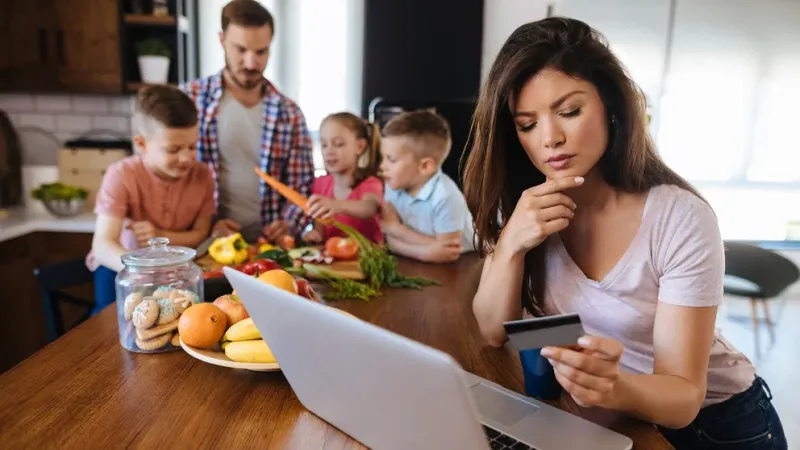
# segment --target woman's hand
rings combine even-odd
[[[620,361],[623,351],[622,343],[613,339],[596,336],[584,336],[579,339],[578,344],[574,349],[555,347],[546,347],[541,350],[541,355],[547,358],[554,368],[556,378],[561,385],[571,396],[578,405],[586,407],[595,406],[605,407],[610,404],[612,396],[620,374]]]
[[[338,200],[315,194],[309,198],[307,205],[308,210],[307,214],[313,218],[318,220],[321,219],[331,219],[334,215],[339,213],[337,201]]]
[[[569,177],[567,178],[550,180],[537,186],[530,188],[523,192],[508,222],[504,227],[498,243],[498,248],[511,252],[512,255],[523,254],[537,246],[549,236],[566,228],[573,217],[576,203],[560,191],[580,186],[585,180],[581,177]]]

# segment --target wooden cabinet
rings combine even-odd
[[[62,92],[91,93],[117,93],[122,91],[120,44],[119,4],[117,0],[0,0],[0,91]]]
[[[92,233],[36,232],[0,243],[0,313],[3,320],[0,329],[0,373],[10,368],[48,344],[45,321],[41,297],[33,272],[34,268],[47,264],[78,258],[84,258],[91,248]],[[71,305],[63,305],[62,312],[65,329],[69,329],[85,310]],[[93,284],[70,288],[67,292],[78,297],[93,300]]]
[[[54,32],[55,55],[58,66],[58,86],[63,90],[73,92],[90,92],[111,93],[120,92],[122,88],[122,76],[120,60],[120,34],[118,2],[114,0],[82,0],[60,1],[56,0],[55,7],[57,22]]]
[[[55,24],[53,5],[51,0],[0,0],[0,70],[0,90],[51,90],[55,88],[56,82],[54,51],[52,43],[52,31]]]

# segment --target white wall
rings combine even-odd
[[[516,28],[523,24],[541,19],[546,17],[548,5],[556,2],[545,0],[485,0],[484,5],[483,40],[482,45],[481,82],[485,80],[497,54],[506,40]]]

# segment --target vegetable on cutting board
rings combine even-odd
[[[208,252],[211,257],[218,263],[225,265],[245,263],[249,256],[248,245],[243,238],[240,233],[236,233],[229,236],[217,238],[209,247]]]

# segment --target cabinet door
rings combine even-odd
[[[54,29],[54,39],[56,58],[58,65],[58,85],[61,90],[75,92],[117,93],[122,91],[122,83],[120,57],[120,23],[119,6],[117,0],[75,0],[71,1],[55,1],[57,23]]]
[[[55,23],[53,15],[53,4],[51,0],[0,0],[0,72],[0,90],[50,91],[54,89],[56,80],[55,61],[55,50],[51,39],[52,27]]]

